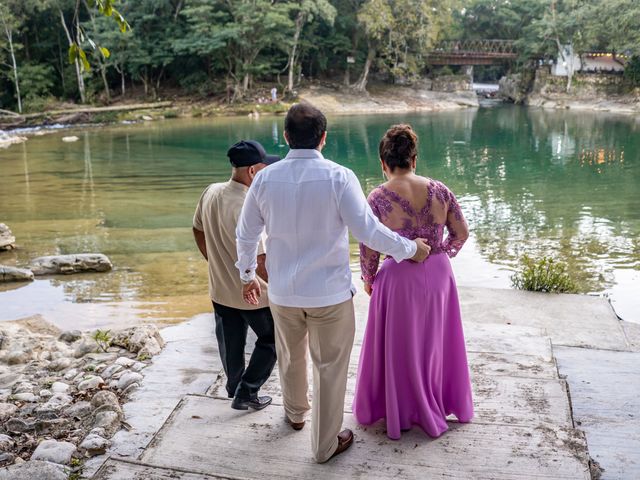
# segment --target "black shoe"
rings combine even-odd
[[[232,401],[231,408],[238,410],[248,410],[249,407],[255,410],[260,410],[266,407],[272,403],[272,398],[268,396],[263,396],[252,399],[243,399],[236,397]]]

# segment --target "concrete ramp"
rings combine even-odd
[[[525,427],[477,423],[466,424],[450,423],[450,430],[438,439],[431,439],[416,427],[397,441],[389,440],[384,434],[384,426],[380,424],[370,427],[359,426],[349,414],[345,415],[345,426],[353,429],[356,435],[355,445],[349,451],[324,465],[316,465],[310,456],[310,439],[308,427],[299,432],[293,431],[284,421],[282,409],[270,408],[257,412],[240,412],[230,409],[228,401],[202,396],[186,396],[140,458],[145,464],[198,473],[212,473],[226,478],[335,480],[348,478],[407,479],[443,478],[468,479],[589,479],[584,438],[579,432],[570,428],[545,426]]]

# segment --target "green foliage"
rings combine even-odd
[[[92,335],[93,340],[94,340],[100,349],[105,353],[111,345],[112,341],[112,336],[111,338],[110,330],[103,330],[97,329]]]
[[[632,86],[640,86],[640,55],[634,55],[628,62],[625,67],[625,70],[624,74],[626,79],[630,82]]]
[[[550,257],[543,257],[537,260],[525,255],[521,258],[519,269],[511,278],[512,286],[517,289],[542,292],[563,293],[577,293],[578,287],[567,270],[567,265],[557,261]]]
[[[19,72],[20,85],[26,101],[50,95],[54,86],[54,70],[52,66],[45,64],[26,63],[20,67]]]

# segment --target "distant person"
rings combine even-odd
[[[233,398],[232,408],[242,410],[250,408],[259,410],[269,405],[272,401],[271,397],[258,395],[259,390],[269,377],[275,365],[276,356],[273,319],[266,296],[254,305],[249,305],[243,301],[242,287],[235,265],[237,260],[235,238],[237,222],[249,187],[258,172],[267,166],[277,161],[279,157],[267,154],[259,142],[249,140],[236,143],[226,152],[232,165],[232,175],[230,181],[208,185],[198,203],[193,220],[193,232],[198,248],[208,262],[209,270],[209,291],[215,312],[216,334],[223,367],[227,377],[226,390],[229,398]],[[267,289],[266,257],[261,241],[254,260],[257,264],[258,281],[261,288]],[[248,326],[256,333],[257,340],[248,365],[245,369],[245,349]]]
[[[453,413],[460,422],[469,422],[473,416],[472,394],[456,285],[449,259],[458,253],[468,237],[468,227],[454,194],[441,182],[415,174],[418,138],[409,125],[395,125],[386,132],[379,146],[381,164],[387,182],[374,189],[368,197],[368,202],[376,216],[390,229],[407,238],[426,238],[432,252],[424,263],[398,262],[387,256],[378,270],[380,253],[361,243],[361,269],[366,291],[371,296],[368,320],[361,352],[353,410],[355,417],[361,424],[370,425],[381,419],[386,419],[387,437],[398,440],[403,432],[416,425],[433,438],[448,430],[446,416]]]
[[[274,103],[278,101],[277,90],[278,89],[274,86],[270,91],[271,95],[271,101]]]
[[[312,448],[315,461],[322,463],[343,452],[352,445],[354,437],[350,429],[341,430],[348,368],[355,330],[352,277],[349,261],[349,231],[358,239],[373,248],[391,255],[398,262],[408,259],[423,261],[430,251],[422,239],[408,240],[393,232],[379,222],[369,207],[355,174],[350,170],[324,158],[321,152],[327,139],[327,122],[322,112],[308,104],[296,104],[290,108],[285,119],[284,136],[290,148],[286,158],[261,172],[251,185],[238,224],[237,232],[238,266],[244,287],[243,294],[247,302],[255,306],[264,299],[263,287],[256,277],[256,256],[261,236],[266,228],[268,256],[269,296],[276,327],[276,342],[284,408],[288,420],[294,430],[303,429],[310,406],[308,401],[307,356],[309,349],[314,367],[312,423]]]

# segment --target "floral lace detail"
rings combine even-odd
[[[465,243],[466,237],[467,225],[455,195],[441,182],[429,179],[426,203],[422,210],[416,211],[408,200],[382,185],[373,190],[368,197],[368,201],[375,215],[390,228],[402,236],[410,239],[425,238],[431,247],[431,254],[445,253],[450,257],[455,257]],[[380,254],[368,248],[364,244],[360,244],[360,261],[363,280],[367,283],[372,284],[378,269]],[[447,219],[444,223],[439,223],[434,220],[436,214]],[[443,241],[445,227],[448,233]],[[462,231],[466,234],[463,237],[458,233]]]

